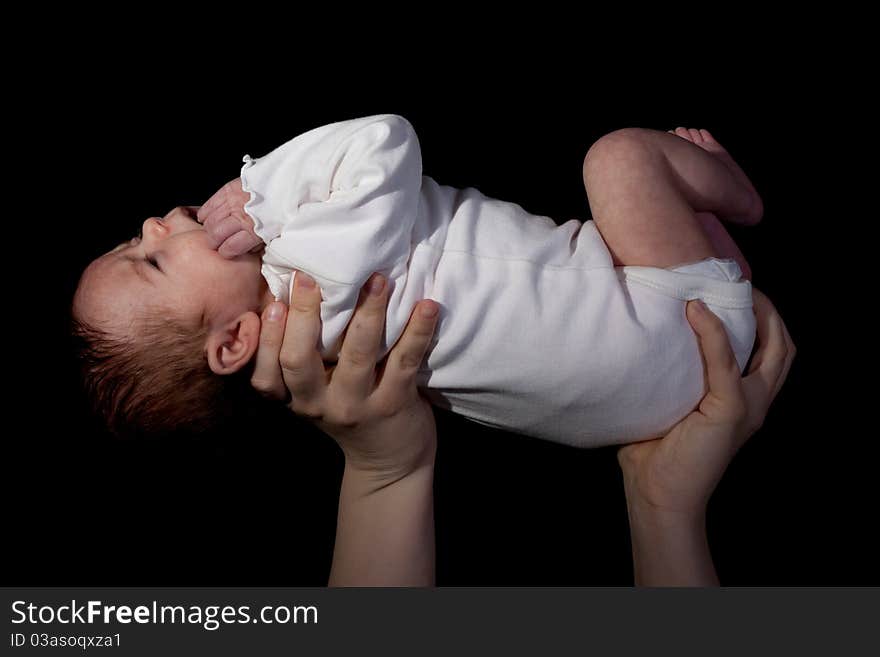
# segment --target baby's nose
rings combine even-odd
[[[154,239],[164,237],[169,230],[162,219],[157,217],[151,217],[144,222],[142,226],[142,233],[143,239]]]

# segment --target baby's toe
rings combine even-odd
[[[692,139],[689,132],[686,128],[682,127],[677,127],[674,132],[678,136],[691,141]]]
[[[704,129],[700,129],[700,131],[699,131],[701,135],[703,140],[707,142],[716,142],[716,141],[709,131]]]

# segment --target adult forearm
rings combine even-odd
[[[632,497],[628,491],[627,498],[633,557],[635,584],[639,586],[717,586],[719,582],[712,560],[705,529],[705,514],[684,514],[663,512]]]
[[[335,548],[329,581],[330,586],[434,586],[435,557],[433,502],[433,459],[402,477],[389,482],[377,482],[376,475],[346,465],[340,495]]]

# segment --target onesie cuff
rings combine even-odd
[[[259,161],[246,154],[243,158],[243,164],[240,174],[240,178],[242,190],[250,195],[249,199],[245,204],[243,208],[245,212],[253,221],[255,234],[262,239],[265,244],[268,244],[274,237],[268,227],[259,217],[258,206],[262,203],[263,198],[253,187],[246,172]]]

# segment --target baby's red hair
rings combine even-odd
[[[242,413],[252,414],[255,406],[267,404],[265,400],[250,384],[254,361],[234,374],[223,376],[215,374],[209,367],[204,349],[208,328],[171,317],[142,315],[136,322],[137,329],[131,334],[122,336],[114,335],[77,317],[71,311],[70,326],[81,379],[92,410],[112,434],[120,437],[161,436],[182,432],[197,434],[216,429]]]

